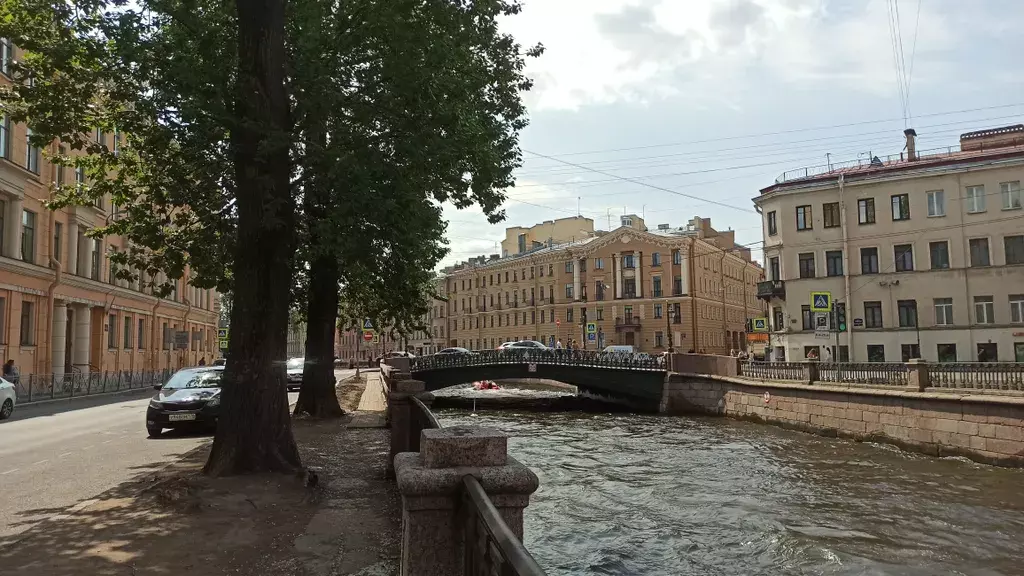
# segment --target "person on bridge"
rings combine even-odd
[[[557,340],[555,348],[558,350],[559,350],[563,349],[563,345],[560,339],[558,340]]]

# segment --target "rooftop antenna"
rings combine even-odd
[[[581,216],[580,211],[580,198],[578,195],[577,200],[578,200],[577,213],[577,217],[579,217]]]

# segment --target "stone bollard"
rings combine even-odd
[[[390,448],[386,468],[386,478],[395,478],[394,459],[399,452],[408,452],[414,450],[410,445],[410,440],[415,424],[411,397],[424,393],[426,385],[422,381],[407,379],[394,381],[388,395],[388,410],[390,422]]]
[[[817,360],[805,360],[802,364],[802,383],[810,385],[818,381],[819,375],[819,364]]]
[[[476,477],[509,528],[521,541],[523,533],[523,511],[539,484],[537,476],[528,468],[507,455],[507,435],[495,429],[474,427],[423,430],[420,453],[398,453],[394,464],[403,505],[401,576],[468,576],[465,571],[465,528],[470,520],[464,515],[472,512],[463,503],[463,476],[470,475]]]
[[[926,360],[920,359],[910,359],[907,364],[908,372],[908,388],[913,391],[923,391],[930,386],[930,378]]]

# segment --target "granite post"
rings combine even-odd
[[[422,432],[420,453],[404,452],[396,456],[394,465],[403,508],[401,576],[466,576],[466,527],[474,510],[463,503],[463,478],[469,474],[476,478],[512,532],[521,539],[523,532],[523,511],[539,484],[537,476],[528,468],[507,455],[507,435],[495,429],[476,427],[457,427],[441,429],[427,429]]]
[[[907,364],[908,372],[908,389],[915,391],[923,391],[930,386],[930,378],[926,361],[922,359],[910,359]]]
[[[407,379],[391,381],[388,396],[388,413],[390,424],[390,448],[386,468],[386,477],[395,478],[394,459],[399,452],[407,452],[415,450],[411,445],[410,439],[415,425],[415,415],[413,411],[412,397],[424,393],[426,385],[422,381]]]

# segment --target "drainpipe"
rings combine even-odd
[[[691,326],[691,336],[693,343],[691,347],[695,353],[699,351],[698,343],[697,318],[695,288],[695,273],[694,250],[695,240],[691,239],[688,245],[688,277],[687,282],[689,283],[688,292],[690,298]]]
[[[838,184],[840,203],[840,213],[843,247],[844,285],[844,301],[846,308],[848,322],[847,326],[846,343],[849,355],[849,361],[856,362],[855,349],[853,343],[854,324],[852,320],[854,313],[850,300],[851,292],[851,271],[849,265],[849,249],[848,230],[844,198],[844,175],[840,174],[838,178]],[[837,348],[834,361],[839,361],[839,351]]]

